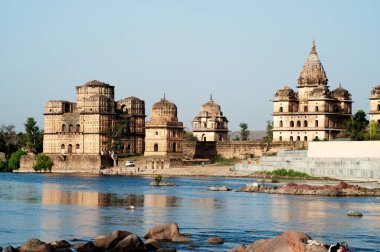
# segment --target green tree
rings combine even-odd
[[[42,152],[43,135],[42,131],[40,131],[38,126],[36,124],[38,123],[31,117],[29,117],[24,125],[25,127],[25,146],[27,150],[34,153],[38,153]]]
[[[366,140],[368,137],[366,130],[368,124],[368,120],[366,118],[366,114],[363,110],[359,110],[352,116],[351,116],[346,125],[345,133],[341,134],[345,137],[347,137],[351,138],[351,140],[355,141],[359,141]]]
[[[184,140],[187,141],[197,141],[197,139],[193,134],[192,132],[185,132],[184,135]]]
[[[370,121],[369,128],[369,136],[370,140],[380,140],[380,129],[379,124],[375,121]]]
[[[248,124],[246,123],[241,123],[239,124],[240,130],[240,140],[243,141],[248,141],[249,135],[250,133],[248,129]]]
[[[118,122],[114,124],[113,124],[104,131],[104,133],[106,137],[106,141],[104,142],[107,146],[108,150],[112,151],[116,153],[122,149],[123,144],[120,140],[125,133],[127,129],[127,127],[126,123]]]
[[[18,150],[19,149],[18,142],[18,137],[15,131],[15,126],[13,125],[2,125],[0,128],[0,152],[4,152],[5,153],[7,158],[9,158],[10,154]]]
[[[8,167],[9,171],[15,170],[19,169],[20,165],[20,160],[22,155],[25,155],[25,152],[20,149],[15,152],[12,153],[8,161]]]
[[[9,171],[8,164],[8,162],[6,161],[0,161],[0,172],[5,172]]]
[[[53,164],[52,160],[46,155],[44,154],[38,154],[36,158],[36,162],[34,166],[33,167],[35,171],[39,171],[43,170],[45,171],[49,170],[51,173],[51,171]]]
[[[262,139],[261,143],[260,144],[261,149],[265,151],[266,152],[270,150],[272,146],[273,138],[273,122],[271,121],[267,121],[266,131],[265,135]]]

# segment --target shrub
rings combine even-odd
[[[0,161],[0,172],[5,172],[9,171],[8,165],[7,161]]]
[[[25,155],[25,152],[20,149],[15,152],[12,153],[9,159],[8,164],[8,170],[10,171],[19,169],[20,165],[20,160],[22,155]]]
[[[160,183],[162,180],[162,176],[161,175],[157,175],[154,179],[157,184],[161,184]]]
[[[231,158],[225,158],[219,155],[217,155],[212,159],[213,163],[218,163],[216,164],[228,166],[229,165],[234,165],[236,161],[236,158],[235,157]]]
[[[47,156],[43,154],[38,154],[36,159],[36,163],[33,168],[34,168],[35,171],[39,171],[44,170],[44,171],[49,170],[50,172],[53,165],[53,164],[52,160]]]

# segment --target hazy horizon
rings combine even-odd
[[[380,66],[378,62],[380,38],[378,26],[380,22],[380,1],[371,0],[361,1],[303,1],[299,0],[281,1],[230,1],[218,0],[168,1],[85,1],[70,0],[66,1],[0,1],[0,30],[2,37],[0,44],[0,85],[1,89],[0,110],[0,125],[14,124],[20,132],[27,117],[34,117],[43,128],[43,111],[47,100],[68,100],[75,103],[76,87],[92,80],[98,80],[115,86],[115,100],[135,96],[145,101],[148,121],[152,105],[166,94],[166,98],[177,105],[179,119],[190,130],[193,118],[198,115],[201,105],[207,102],[211,93],[229,121],[229,130],[236,131],[240,122],[247,122],[250,130],[265,130],[266,121],[272,120],[272,99],[276,91],[286,84],[296,90],[298,76],[308,56],[314,38],[317,46],[317,52],[329,79],[330,91],[340,84],[352,93],[353,113],[362,108],[368,114],[370,90],[380,83]]]

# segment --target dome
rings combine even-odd
[[[327,86],[323,85],[318,85],[317,87],[312,90],[311,95],[316,98],[326,98],[331,97],[330,92]]]
[[[293,89],[292,89],[285,84],[285,86],[277,91],[275,95],[275,99],[278,100],[290,100],[297,99],[296,96],[296,94]]]
[[[373,89],[372,89],[370,98],[372,98],[379,99],[380,97],[380,85],[375,86]]]
[[[217,116],[222,116],[221,108],[219,104],[218,104],[212,99],[212,95],[210,95],[210,100],[201,106],[201,109],[200,114],[203,115],[214,117]]]
[[[312,48],[306,61],[301,72],[298,80],[298,84],[301,85],[327,85],[328,80],[326,74],[316,51],[316,48],[314,40],[313,43]]]
[[[349,91],[345,89],[341,86],[341,84],[338,85],[340,86],[332,91],[332,95],[335,99],[344,100],[351,100],[351,93],[349,93]]]
[[[82,86],[93,87],[98,87],[100,86],[109,87],[110,85],[103,82],[97,81],[98,80],[94,80],[90,81],[82,85]]]
[[[177,108],[175,104],[170,102],[164,97],[158,102],[153,105],[152,110],[151,117],[151,121],[170,122],[176,122],[178,121],[177,114]]]

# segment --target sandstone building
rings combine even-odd
[[[150,121],[146,122],[145,133],[146,133],[145,144],[145,151],[144,156],[178,157],[182,155],[183,129],[183,123],[178,121],[177,112],[177,108],[175,104],[170,102],[164,97],[158,102],[153,105],[151,115]]]
[[[193,134],[197,139],[199,141],[228,141],[228,121],[226,117],[222,113],[220,105],[219,105],[212,99],[212,95],[210,95],[210,100],[206,103],[202,105],[199,115],[194,118],[193,123]]]
[[[143,153],[144,149],[144,139],[145,109],[144,101],[131,97],[115,102],[114,97],[114,86],[94,80],[76,87],[77,97],[75,103],[59,100],[51,100],[46,104],[44,114],[44,134],[43,151],[45,154],[76,155],[108,155],[117,142],[118,146],[116,150],[120,153]],[[110,136],[117,127],[122,130],[119,133],[120,139],[114,141]]]
[[[380,85],[377,85],[372,89],[370,97],[370,110],[369,114],[370,118],[370,121],[375,121],[380,127]]]
[[[298,93],[286,85],[277,91],[273,100],[274,109],[273,114],[273,137],[274,141],[310,141],[318,139],[321,140],[333,140],[343,130],[345,122],[348,120],[352,113],[352,105],[351,94],[341,86],[331,91],[329,89],[327,76],[317,54],[315,43],[313,42],[312,48],[302,70],[298,79]]]

